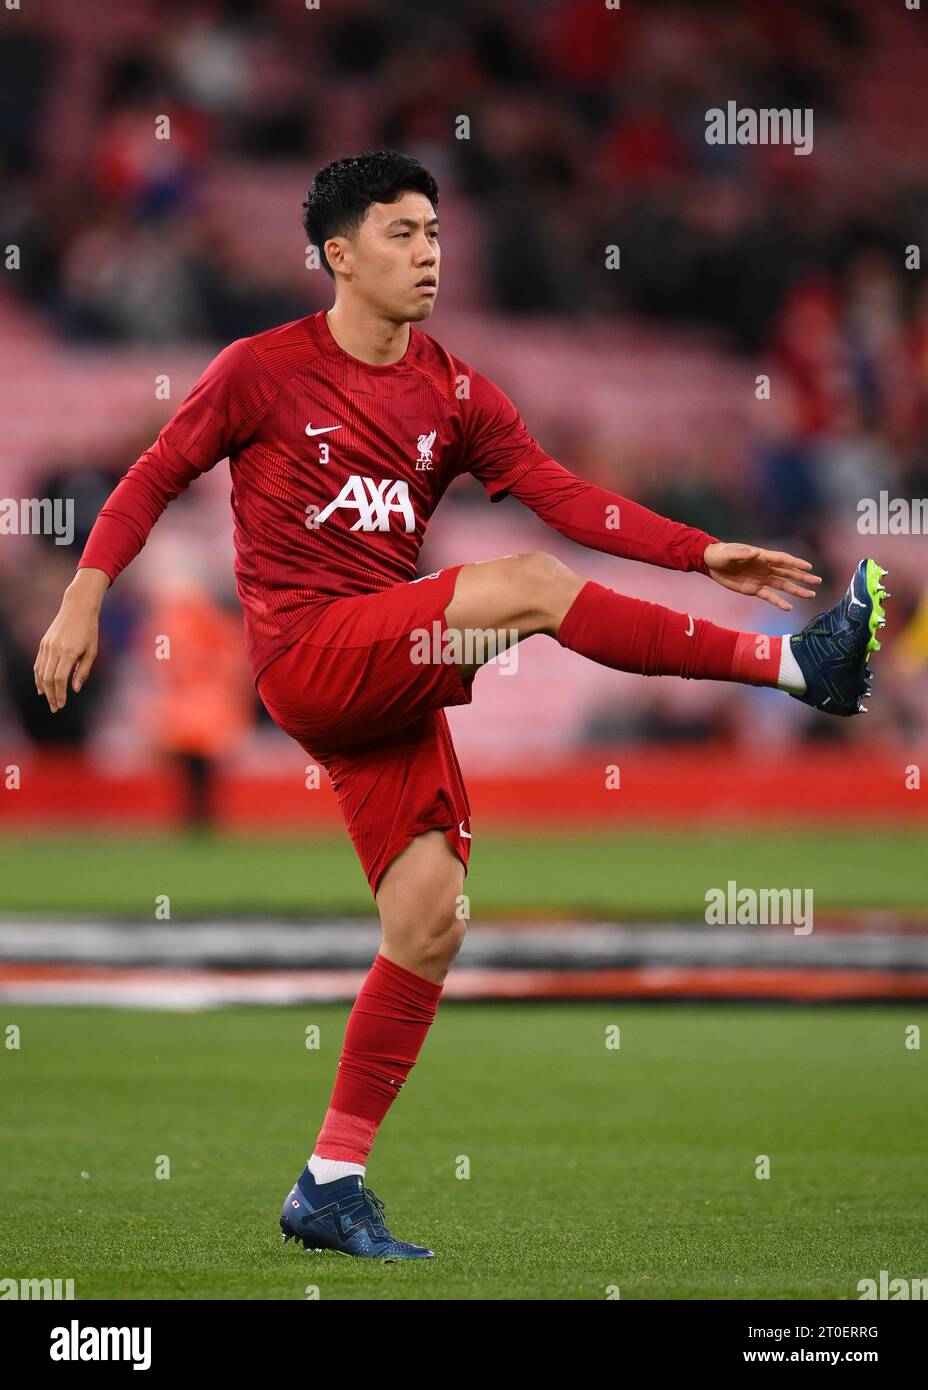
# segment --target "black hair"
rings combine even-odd
[[[351,235],[360,227],[372,203],[393,203],[402,193],[410,191],[422,193],[437,207],[439,196],[435,179],[415,158],[390,150],[378,150],[336,159],[317,171],[303,204],[303,225],[311,243],[319,249],[323,266],[334,280],[334,275],[323,250],[324,242],[332,236]]]

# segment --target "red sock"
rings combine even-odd
[[[777,686],[782,637],[737,632],[665,607],[622,595],[590,580],[583,586],[561,623],[556,636],[560,644],[610,668],[650,675],[674,674],[682,677],[723,680],[765,686]]]
[[[334,1087],[322,1129],[312,1152],[320,1157],[364,1165],[382,1120],[416,1060],[437,1010],[443,987],[411,972],[378,953],[350,1014]]]

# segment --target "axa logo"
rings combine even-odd
[[[391,530],[391,518],[394,514],[402,519],[402,528],[407,533],[414,533],[416,525],[415,516],[410,500],[407,481],[384,479],[378,480],[353,474],[346,482],[335,499],[320,511],[312,506],[307,508],[306,526],[309,530],[318,527],[340,509],[357,512],[357,518],[350,527],[350,531],[385,532]]]

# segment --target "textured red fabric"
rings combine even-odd
[[[508,489],[509,495],[515,497],[563,536],[588,548],[666,568],[707,573],[704,557],[705,548],[717,539],[702,530],[673,521],[633,501],[583,480],[552,459],[540,461]]]
[[[312,1151],[320,1157],[364,1164],[380,1124],[415,1063],[436,1013],[443,987],[417,975],[378,953],[359,993],[348,1022],[335,1084],[322,1129]]]
[[[556,637],[560,644],[603,665],[616,669],[652,676],[670,674],[688,678],[712,679],[775,687],[779,671],[781,638],[742,633],[655,604],[621,595],[591,580],[583,587],[562,621]]]
[[[128,471],[104,505],[79,563],[104,570],[113,580],[139,550],[167,503],[227,455],[230,461],[237,589],[245,621],[246,645],[255,677],[310,627],[321,606],[335,598],[370,593],[416,578],[416,562],[428,521],[448,486],[462,473],[471,472],[492,497],[548,456],[532,437],[511,400],[497,386],[412,326],[406,355],[395,364],[374,367],[350,355],[337,344],[322,311],[231,344],[216,357],[155,442]]]
[[[450,847],[467,867],[471,839],[468,797],[444,708],[471,702],[472,689],[454,664],[410,662],[412,633],[442,619],[452,596],[460,565],[407,584],[399,585],[376,594],[339,599],[327,605],[309,631],[263,672],[258,681],[258,693],[275,722],[325,768],[374,896],[389,865],[414,837],[432,829],[443,830]]]
[[[514,404],[497,386],[412,326],[406,354],[397,363],[377,367],[354,358],[335,342],[322,311],[232,343],[218,354],[155,441],[132,465],[102,508],[79,563],[116,577],[140,550],[163,509],[199,476],[228,456],[232,482],[236,583],[244,617],[246,645],[255,678],[309,628],[322,607],[334,599],[375,592],[412,579],[428,521],[450,483],[464,472],[478,478],[493,501],[511,491],[551,525],[584,545],[674,568],[702,568],[701,552],[712,538],[586,483],[556,464],[531,435]]]

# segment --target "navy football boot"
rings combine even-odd
[[[873,673],[868,663],[869,653],[881,649],[875,633],[886,623],[882,601],[889,596],[880,583],[888,572],[870,558],[859,561],[844,597],[834,608],[813,618],[802,631],[790,638],[790,646],[805,679],[806,691],[793,697],[824,712],[840,716],[851,716],[868,710],[861,701],[871,692]]]
[[[361,1175],[354,1174],[320,1185],[305,1167],[285,1200],[280,1220],[284,1243],[295,1238],[310,1252],[333,1250],[353,1256],[379,1258],[388,1261],[413,1258],[433,1258],[435,1253],[430,1249],[394,1239],[383,1222],[384,1205],[364,1183]]]

